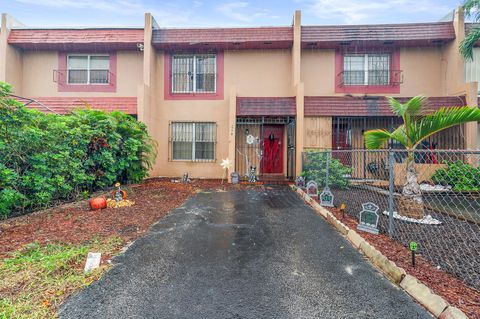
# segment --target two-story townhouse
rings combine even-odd
[[[29,29],[16,25],[3,15],[0,37],[0,79],[12,83],[16,89],[16,95],[36,100],[54,110],[65,114],[72,106],[88,103],[91,107],[109,110],[120,107],[146,123],[152,136],[158,143],[159,153],[151,175],[178,176],[187,173],[194,177],[219,178],[224,172],[218,163],[228,157],[234,164],[233,170],[245,175],[253,169],[264,179],[292,178],[301,172],[301,153],[306,149],[348,149],[363,148],[363,130],[374,128],[391,128],[400,122],[389,110],[386,95],[404,100],[419,94],[428,95],[431,108],[468,104],[474,108],[478,105],[476,79],[467,76],[469,70],[458,51],[458,45],[466,33],[462,10],[456,9],[450,21],[429,23],[346,26],[302,26],[300,11],[295,13],[292,25],[283,27],[173,29],[159,28],[152,16],[146,13],[144,29]],[[434,136],[428,142],[438,148],[476,148],[477,123],[471,123]]]

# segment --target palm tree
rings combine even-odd
[[[464,40],[460,43],[460,52],[466,60],[473,60],[473,49],[477,41],[480,40],[480,28],[474,28],[470,33],[466,35]],[[480,22],[480,0],[466,0],[464,3],[463,8],[466,17],[470,17],[476,22]]]
[[[421,192],[414,165],[414,151],[421,142],[427,138],[441,131],[451,127],[473,121],[480,121],[480,109],[466,106],[460,107],[442,108],[432,113],[428,113],[426,109],[426,97],[422,96],[416,96],[403,104],[393,98],[389,98],[390,107],[393,113],[403,119],[403,124],[401,125],[392,132],[382,129],[369,130],[364,133],[366,149],[378,149],[384,147],[389,140],[395,140],[404,146],[407,151],[406,168],[406,181],[402,190],[403,200],[412,204],[409,206],[416,206],[417,211],[416,216],[423,216],[423,202]]]

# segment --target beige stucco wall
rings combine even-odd
[[[119,96],[137,96],[138,85],[142,83],[143,65],[143,56],[141,52],[137,51],[117,51],[117,70],[116,74],[117,86],[116,92],[58,92],[58,85],[53,79],[53,71],[58,69],[58,52],[54,51],[24,51],[23,56],[22,89],[22,95],[27,97],[76,96],[74,97]]]
[[[241,51],[227,51],[224,53],[225,65],[225,88],[229,88],[233,85],[236,87],[238,96],[293,96],[293,89],[291,83],[291,54],[290,50],[245,50]]]
[[[304,84],[305,96],[318,96],[335,95],[335,50],[302,50],[301,61],[301,80]]]
[[[221,178],[223,171],[220,166],[221,160],[228,157],[228,137],[229,139],[228,120],[229,109],[228,104],[228,92],[225,92],[224,100],[164,100],[163,96],[164,78],[163,53],[159,52],[154,60],[156,64],[156,70],[153,93],[156,97],[146,113],[149,113],[149,130],[151,135],[158,142],[158,153],[157,160],[151,172],[151,176],[166,176],[173,177],[180,176],[184,173],[188,172],[190,177],[203,178]],[[169,123],[173,121],[182,121],[215,122],[217,126],[216,162],[170,161],[169,129]]]

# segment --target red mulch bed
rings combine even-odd
[[[411,252],[404,246],[384,234],[375,235],[364,232],[359,232],[361,236],[388,258],[404,269],[409,274],[414,276],[430,288],[437,294],[441,296],[454,306],[460,309],[470,318],[480,318],[480,292],[467,286],[463,282],[449,274],[438,269],[425,260],[421,256],[417,255],[415,268],[411,264]],[[330,209],[330,211],[343,223],[352,229],[356,229],[358,222],[355,218],[345,214],[345,216],[336,208]]]
[[[127,199],[135,201],[135,206],[114,209],[110,208],[90,212],[87,200],[63,205],[57,207],[10,219],[0,222],[0,258],[6,257],[8,253],[17,250],[25,244],[35,241],[43,244],[48,242],[79,243],[89,240],[96,236],[103,237],[115,235],[127,242],[139,237],[147,231],[151,225],[167,214],[171,210],[179,206],[189,197],[200,189],[225,188],[230,187],[218,180],[194,180],[189,184],[172,182],[168,179],[150,179],[141,184],[127,186]]]

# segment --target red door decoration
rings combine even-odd
[[[274,174],[283,172],[283,146],[284,142],[283,133],[283,125],[265,125],[263,132],[264,132],[263,139],[264,149],[261,168],[261,174]]]

